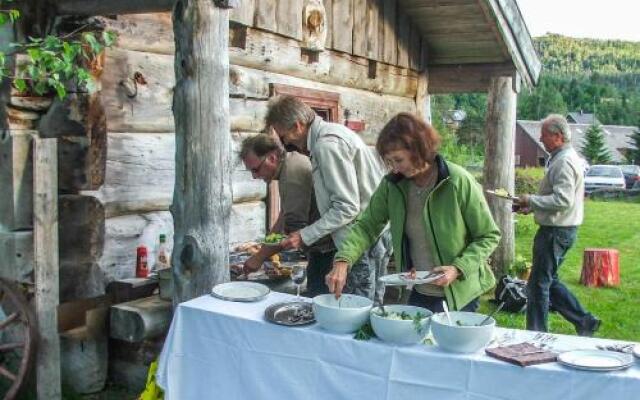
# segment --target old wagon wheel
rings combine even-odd
[[[35,351],[36,340],[35,317],[26,299],[15,285],[3,279],[0,279],[0,396],[5,400],[13,400],[20,389],[30,369]]]

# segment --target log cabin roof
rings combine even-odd
[[[526,83],[532,85],[537,83],[541,68],[541,63],[535,51],[531,37],[515,0],[399,0],[400,6],[404,8],[426,41],[428,50],[428,66],[439,67],[472,64],[470,65],[485,64],[497,65],[502,64],[506,67],[513,65]]]
[[[429,92],[433,94],[441,93],[485,91],[492,76],[519,76],[526,85],[535,85],[539,77],[541,65],[516,0],[324,0],[328,29],[326,48],[416,70],[424,68],[425,57],[429,70]],[[243,25],[271,31],[297,40],[301,40],[303,0],[238,0],[239,7],[231,13],[231,19]],[[140,13],[170,11],[175,0],[112,0],[107,2],[100,0],[57,0],[56,7],[57,14],[94,15]],[[414,47],[414,30],[422,43]],[[420,57],[423,61],[413,62]],[[377,8],[379,12],[371,12]]]

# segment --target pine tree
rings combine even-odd
[[[636,129],[631,137],[631,144],[633,148],[629,150],[627,158],[630,162],[640,166],[640,128]]]
[[[606,144],[601,126],[594,124],[589,127],[585,134],[584,144],[582,148],[582,153],[587,160],[591,165],[596,164],[606,164],[611,162],[611,156]]]

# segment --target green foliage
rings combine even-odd
[[[518,101],[518,119],[539,120],[551,112],[563,114],[568,111],[583,111],[596,114],[598,119],[604,124],[634,126],[640,126],[640,49],[640,43],[608,40],[576,39],[553,34],[534,39],[543,67],[543,73],[537,87],[530,92],[524,91],[520,93]]]
[[[606,164],[611,162],[611,156],[604,139],[604,135],[601,127],[597,125],[591,125],[585,133],[584,143],[581,151],[582,153],[590,164]]]
[[[509,269],[509,274],[518,276],[526,272],[531,269],[532,263],[525,257],[521,255],[516,255],[515,259],[510,268]]]
[[[515,173],[515,190],[514,192],[516,195],[521,194],[529,194],[537,192],[541,181],[544,175],[544,168],[539,167],[537,168],[516,168]]]
[[[640,128],[633,133],[631,138],[632,144],[635,148],[631,150],[625,155],[629,163],[633,163],[640,166]]]
[[[45,37],[29,37],[25,43],[11,43],[12,51],[8,54],[0,51],[0,78],[7,78],[12,79],[13,84],[18,91],[34,93],[38,95],[42,95],[54,92],[62,99],[67,95],[67,87],[71,84],[91,92],[95,90],[95,84],[87,66],[107,47],[112,46],[116,38],[115,33],[105,31],[98,37],[92,32],[80,32],[81,29],[61,37],[49,34]],[[14,76],[6,67],[6,55],[26,54],[28,56],[25,63],[20,63]],[[14,23],[20,15],[17,9],[0,10],[0,25],[7,23]]]

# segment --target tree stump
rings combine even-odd
[[[584,252],[583,264],[581,274],[580,283],[586,286],[596,287],[603,286],[616,286],[620,284],[619,269],[619,252],[615,249],[606,249],[586,248]]]

